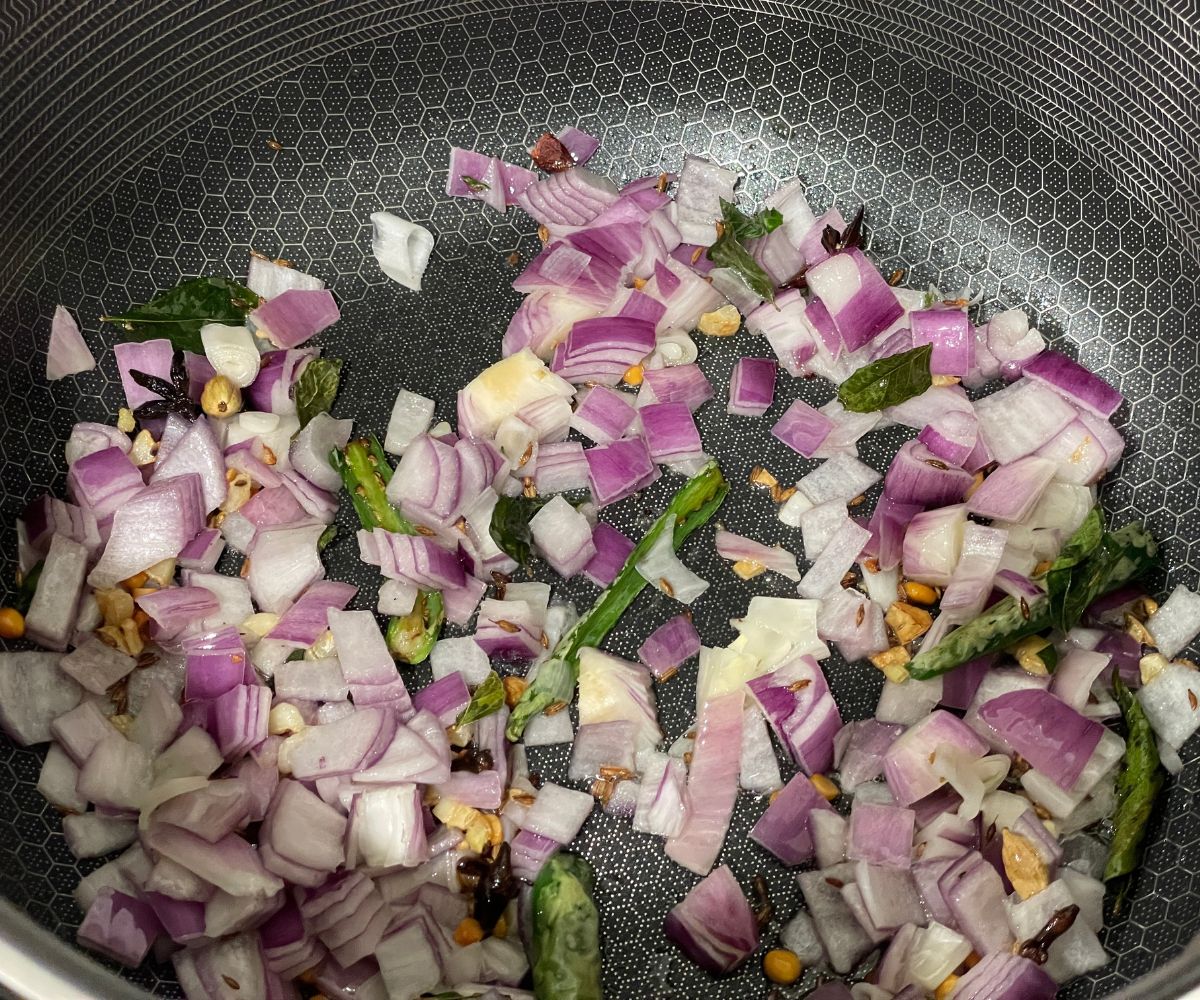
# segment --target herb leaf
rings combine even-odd
[[[709,249],[708,256],[717,266],[727,268],[738,274],[751,290],[764,300],[774,301],[775,286],[773,282],[742,244],[741,239],[768,233],[782,223],[782,217],[777,210],[767,209],[749,218],[733,204],[721,198],[724,228],[721,235]]]
[[[468,189],[477,193],[489,191],[491,189],[491,185],[470,175],[462,174],[461,179]]]
[[[329,524],[318,538],[317,546],[319,552],[322,552],[333,542],[337,535],[338,529],[336,524]]]
[[[532,557],[531,543],[532,537],[529,521],[554,497],[544,496],[529,498],[500,496],[495,506],[489,528],[492,539],[505,553],[523,565],[528,565]]]
[[[500,676],[493,670],[475,690],[468,704],[462,711],[455,722],[456,726],[463,726],[488,716],[497,712],[504,703],[504,689]]]
[[[318,357],[312,360],[305,366],[301,375],[295,386],[294,392],[298,419],[302,428],[318,414],[330,410],[338,391],[342,359]]]
[[[1091,599],[1088,595],[1091,588],[1083,586],[1086,574],[1079,573],[1076,569],[1097,551],[1105,537],[1103,516],[1097,505],[1088,514],[1080,526],[1067,542],[1045,576],[1045,582],[1052,623],[1066,631],[1081,617],[1087,603]]]
[[[952,632],[931,649],[918,652],[907,666],[910,676],[920,680],[931,679],[975,658],[1007,648],[1020,639],[1048,630],[1052,624],[1050,601],[1045,597],[1034,600],[1022,611],[1019,602],[1010,596],[1003,599]],[[1080,613],[1096,598],[1128,583],[1150,571],[1157,562],[1157,544],[1143,524],[1134,522],[1106,534],[1092,557],[1072,571],[1072,590],[1070,614]]]
[[[34,596],[45,564],[45,560],[39,560],[23,577],[14,597],[11,603],[14,608],[23,614],[27,613]]]
[[[261,302],[259,296],[248,288],[232,280],[216,276],[193,279],[157,296],[145,305],[131,307],[124,313],[102,316],[101,320],[121,326],[129,339],[136,342],[166,337],[178,349],[204,353],[199,330],[206,323],[242,324],[249,312]]]
[[[771,208],[763,209],[753,215],[747,215],[735,204],[724,199],[720,199],[723,221],[727,232],[731,232],[738,241],[762,237],[773,231],[783,223],[783,216],[777,209]]]
[[[1112,587],[1107,582],[1116,577],[1141,575],[1150,567],[1145,564],[1147,548],[1152,562],[1157,553],[1157,546],[1141,524],[1129,524],[1113,532],[1104,532],[1100,514],[1096,507],[1064,548],[1064,556],[1075,561],[1070,568],[1058,567],[1058,560],[1047,575],[1048,586],[1052,586],[1050,606],[1052,624],[1065,631],[1077,624],[1090,604]],[[1137,573],[1129,574],[1128,569],[1132,564],[1141,566]],[[1070,574],[1064,583],[1062,573]],[[1095,540],[1098,529],[1102,534]]]
[[[1114,831],[1103,876],[1105,882],[1129,874],[1137,867],[1142,842],[1148,830],[1148,821],[1165,778],[1152,729],[1140,704],[1124,684],[1118,672],[1114,670],[1113,679],[1114,695],[1121,709],[1127,729],[1126,749],[1116,784],[1117,806],[1113,816]]]
[[[932,385],[931,365],[932,345],[923,345],[916,348],[880,359],[857,370],[838,388],[838,398],[847,411],[865,413],[896,405],[922,393]]]

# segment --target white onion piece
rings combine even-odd
[[[386,212],[377,212],[370,215],[373,226],[372,251],[385,275],[412,290],[420,292],[422,278],[434,245],[433,235],[426,228]]]
[[[64,306],[58,305],[53,316],[46,363],[46,379],[52,381],[96,368],[96,363],[82,336],[77,323]]]
[[[708,588],[709,584],[685,566],[675,553],[672,532],[663,531],[635,567],[637,571],[648,583],[684,604],[690,604]]]
[[[435,406],[434,401],[402,388],[398,393],[392,409],[384,441],[384,450],[395,455],[403,455],[408,446],[418,437],[425,433],[431,423]]]
[[[257,377],[262,360],[253,335],[247,327],[213,323],[201,326],[201,337],[206,357],[216,373],[224,376],[241,388],[249,386]]]
[[[155,785],[146,795],[141,804],[141,810],[138,822],[139,829],[145,830],[149,827],[154,811],[162,804],[178,796],[207,787],[209,783],[208,778],[196,776],[170,778]]]
[[[698,355],[698,350],[694,341],[685,331],[672,329],[664,332],[657,337],[655,348],[643,366],[649,369],[657,369],[693,363]]]
[[[293,289],[308,290],[320,290],[325,288],[325,282],[321,279],[296,269],[256,255],[251,255],[248,271],[247,286],[264,300],[272,298],[285,291]]]

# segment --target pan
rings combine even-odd
[[[97,2],[84,5],[22,4],[0,18],[0,351],[3,512],[11,524],[31,497],[64,486],[63,441],[73,421],[110,419],[122,396],[101,315],[203,273],[244,274],[250,251],[285,258],[328,281],[343,311],[324,346],[346,362],[338,413],[381,431],[399,384],[439,400],[438,418],[453,418],[452,393],[492,359],[518,300],[510,281],[539,246],[529,224],[441,194],[451,144],[522,162],[523,148],[545,129],[574,124],[603,140],[594,166],[621,181],[678,166],[687,152],[737,167],[752,203],[789,178],[802,177],[815,208],[866,206],[871,253],[884,272],[905,268],[909,284],[972,289],[987,301],[1030,309],[1048,338],[1121,387],[1129,402],[1117,419],[1129,447],[1102,500],[1117,519],[1144,518],[1167,549],[1160,589],[1195,581],[1200,570],[1197,290],[1200,212],[1195,11],[1164,3],[811,0],[794,3],[435,3]],[[114,974],[70,945],[81,917],[70,892],[96,862],[77,862],[64,846],[60,819],[35,790],[42,752],[1,743],[0,784],[0,980],[30,998],[180,995],[167,963]],[[1063,996],[1177,997],[1200,979],[1195,939],[1200,926],[1200,767],[1193,742],[1151,823],[1147,853],[1122,912],[1102,936],[1112,963],[1066,986]],[[759,997],[765,988],[756,968],[712,981],[666,946],[660,923],[695,880],[629,836],[627,823],[596,811],[577,846],[598,870],[607,997]],[[424,291],[417,297],[382,278],[370,254],[370,213],[387,209],[430,228],[437,240]],[[96,373],[50,386],[41,376],[49,318],[56,303],[70,304],[102,366]],[[756,813],[739,805],[723,856],[744,884],[761,872],[783,917],[800,906],[794,876],[765,864],[746,839]],[[714,417],[700,428],[717,453],[744,456],[725,517],[752,528],[746,472],[761,446]],[[847,719],[871,714],[880,682],[836,664],[829,679]],[[705,641],[723,645],[746,594],[734,582],[715,582],[707,602]],[[327,553],[330,576],[372,588],[343,509],[340,538]],[[629,656],[662,612],[651,597],[636,604],[609,641],[613,653]],[[660,701],[664,730],[676,737],[691,723],[690,690],[667,687]],[[718,341],[700,358],[715,379],[727,377],[738,351]],[[686,552],[700,574],[719,581],[716,554],[695,545]],[[534,761],[547,777],[565,775],[566,751],[549,748]],[[621,527],[635,531],[666,494],[652,491]],[[759,523],[762,541],[778,541],[781,525]],[[4,564],[15,562],[14,536],[3,533]]]

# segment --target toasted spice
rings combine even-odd
[[[529,151],[530,156],[536,166],[548,173],[557,173],[565,171],[573,167],[575,162],[569,151],[565,146],[554,134],[547,132],[541,135]]]
[[[929,606],[935,603],[940,598],[936,589],[926,584],[910,580],[905,580],[902,585],[905,594],[909,600],[915,604]]]
[[[738,577],[745,581],[752,579],[766,572],[767,567],[761,563],[750,559],[744,559],[736,561],[732,565],[732,570]]]
[[[1071,928],[1079,914],[1080,910],[1078,905],[1073,904],[1056,911],[1039,932],[1018,946],[1017,954],[1040,965],[1045,964],[1048,958],[1048,951],[1051,945]]]
[[[509,675],[502,678],[502,684],[505,694],[505,703],[511,709],[518,703],[521,697],[528,686],[528,682],[522,678],[514,675]]]
[[[751,471],[749,475],[749,481],[751,484],[768,488],[778,485],[778,479],[768,470],[762,466],[755,466]]]
[[[1032,842],[1028,838],[1005,827],[1001,832],[1002,842],[1002,857],[1005,873],[1015,892],[1023,899],[1027,899],[1049,886],[1049,869]]]

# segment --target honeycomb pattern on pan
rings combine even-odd
[[[989,306],[1028,306],[1047,335],[1120,385],[1131,401],[1120,413],[1130,452],[1105,497],[1118,518],[1145,517],[1166,544],[1170,581],[1196,585],[1200,556],[1195,483],[1200,477],[1197,395],[1196,267],[1159,221],[1121,192],[1107,170],[1012,107],[984,97],[962,80],[845,32],[765,14],[678,6],[566,4],[422,25],[409,32],[330,55],[215,108],[96,196],[84,215],[57,239],[15,297],[0,305],[0,323],[12,342],[2,371],[4,523],[39,491],[63,485],[62,440],[72,421],[110,418],[121,398],[110,353],[96,371],[49,385],[41,378],[49,317],[57,301],[71,306],[98,356],[113,340],[97,317],[199,273],[243,274],[249,249],[287,258],[330,281],[344,317],[324,340],[327,352],[347,359],[337,413],[381,430],[399,384],[440,399],[439,417],[451,417],[450,394],[493,357],[515,303],[510,252],[527,261],[538,247],[530,223],[514,211],[505,219],[441,194],[449,145],[475,146],[519,162],[526,142],[545,128],[575,123],[604,140],[594,166],[621,181],[678,165],[686,150],[740,167],[751,204],[783,179],[804,176],[815,208],[867,206],[872,254],[886,270],[907,267],[911,284],[980,290]],[[659,932],[663,915],[696,881],[623,820],[595,814],[579,847],[598,866],[606,942],[605,983],[610,997],[761,997],[766,990],[755,961],[727,980],[710,981],[666,947]],[[1106,996],[1181,949],[1200,924],[1196,753],[1168,795],[1126,915],[1106,932],[1114,963],[1068,988],[1067,997]],[[57,818],[33,789],[41,754],[2,746],[0,755],[0,892],[68,940],[79,918],[69,895],[80,874],[98,863],[74,861],[64,847]],[[745,485],[750,466],[763,463],[787,480],[811,466],[764,434],[793,397],[824,402],[830,387],[786,380],[765,422],[726,417],[722,393],[700,412],[702,432],[736,487],[720,518],[730,529],[799,549],[799,534],[778,524],[768,498]],[[369,252],[369,213],[388,209],[427,225],[439,238],[423,293],[418,297],[383,279]],[[740,583],[712,551],[711,528],[690,541],[684,558],[714,585],[695,607],[707,644],[725,644],[751,593],[787,593],[778,577]],[[764,805],[742,798],[723,855],[744,885],[760,870],[768,875],[778,913],[786,918],[799,902],[793,878],[744,837]],[[875,672],[830,661],[831,682],[847,717],[869,714],[880,683]],[[630,657],[649,629],[673,612],[664,597],[644,594],[609,642],[611,651]],[[669,739],[690,727],[693,666],[661,690],[661,715]],[[346,511],[341,537],[328,552],[331,574],[363,584],[362,607],[374,603],[369,576],[356,560]],[[702,364],[720,388],[738,352],[764,353],[766,345],[743,338],[703,344]],[[638,532],[679,481],[668,479],[611,514],[620,528]],[[128,976],[163,995],[175,995],[169,969],[146,968]],[[548,778],[566,769],[561,748],[535,755]],[[863,447],[868,462],[884,461],[896,440],[884,438]],[[596,591],[581,581],[567,591],[585,605]]]

